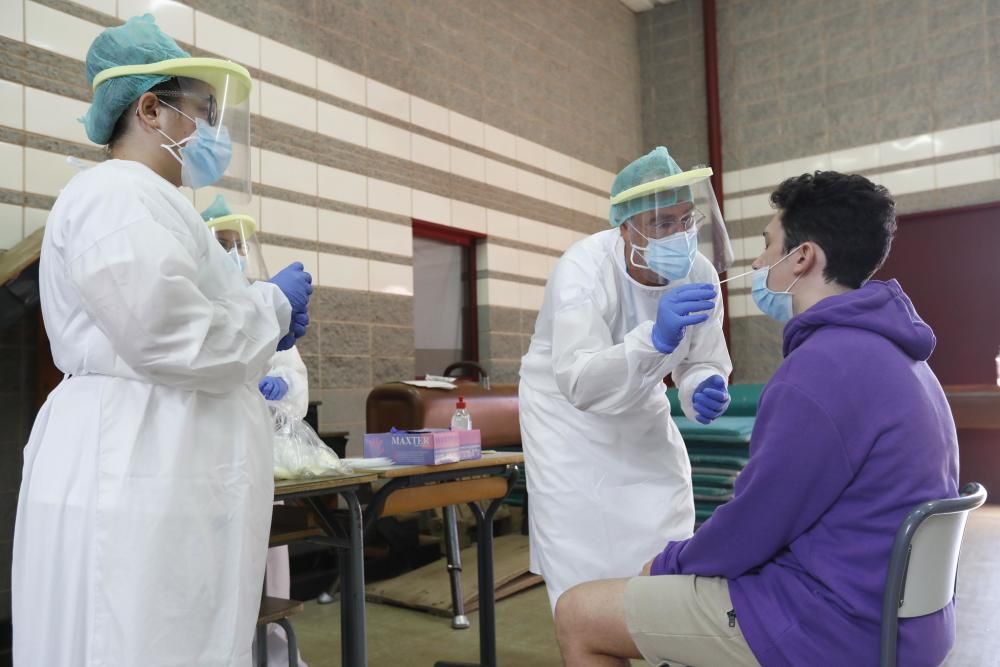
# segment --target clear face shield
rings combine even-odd
[[[183,185],[196,189],[215,185],[226,191],[228,199],[235,204],[249,202],[251,192],[249,96],[235,76],[225,72],[219,72],[212,76],[212,83],[196,78],[178,77],[179,90],[159,90],[155,92],[161,103],[187,118],[196,126],[194,132],[186,137],[163,145],[181,164]]]
[[[187,118],[194,127],[187,137],[171,137],[160,131],[166,141],[162,145],[181,165],[182,184],[195,189],[215,184],[226,190],[234,205],[250,201],[251,187],[250,123],[249,100],[252,83],[248,70],[240,65],[222,59],[185,57],[139,65],[124,65],[103,70],[94,77],[92,85],[95,91],[105,81],[118,77],[143,76],[170,77],[177,82],[176,89],[154,90],[160,104]]]
[[[699,252],[708,259],[717,272],[722,273],[733,264],[733,253],[727,230],[710,181],[712,170],[704,167],[635,186],[612,198],[611,203],[623,209],[628,218],[625,223],[631,248],[627,255],[628,262],[637,269],[654,274],[662,284],[687,278]]]
[[[208,224],[218,242],[232,262],[235,269],[240,270],[249,281],[267,280],[269,276],[264,260],[259,240],[256,234],[256,225],[251,217],[237,214],[223,216],[209,220]]]

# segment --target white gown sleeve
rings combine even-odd
[[[307,369],[296,347],[292,347],[288,350],[276,352],[272,357],[270,367],[266,375],[282,378],[288,385],[288,390],[285,396],[278,401],[272,401],[268,404],[282,408],[297,420],[303,420],[308,409],[309,393],[308,376]]]
[[[718,275],[711,271],[712,281],[719,294],[716,300],[715,307],[708,320],[702,323],[686,329],[685,336],[691,336],[691,344],[685,357],[672,372],[672,378],[678,389],[678,394],[683,412],[690,419],[694,420],[696,416],[692,402],[694,391],[702,381],[714,375],[719,375],[727,382],[732,369],[732,363],[726,344],[723,328],[723,307]]]
[[[67,258],[67,277],[80,293],[84,308],[111,342],[117,354],[135,371],[155,383],[219,394],[227,393],[261,378],[281,336],[289,327],[292,308],[276,286],[266,283],[247,284],[241,280],[212,300],[197,285],[199,259],[195,239],[168,230],[146,214],[99,237],[76,255]]]
[[[675,355],[664,355],[653,347],[651,337],[652,321],[643,322],[626,334],[621,344],[614,343],[599,302],[600,294],[595,291],[589,293],[579,286],[593,281],[585,269],[572,262],[560,260],[550,280],[555,281],[550,292],[553,301],[552,364],[557,386],[566,399],[577,409],[602,414],[619,414],[646,400],[650,391],[663,380],[677,362]]]

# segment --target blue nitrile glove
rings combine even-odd
[[[697,414],[696,421],[706,425],[722,415],[729,408],[730,400],[725,380],[719,375],[714,375],[701,382],[695,390],[692,399],[694,409]]]
[[[702,311],[711,311],[715,305],[716,290],[713,285],[705,283],[693,283],[688,285],[684,285],[667,292],[659,301],[657,315],[651,335],[653,346],[662,353],[667,354],[672,353],[680,343],[684,334],[685,327],[707,321],[709,314]]]
[[[297,311],[292,314],[290,329],[290,333],[297,339],[305,335],[309,322],[309,317],[307,311]]]
[[[309,322],[308,312],[304,311],[297,311],[292,314],[289,332],[283,337],[279,341],[276,347],[277,351],[284,351],[292,348],[295,344],[297,339],[305,335]]]
[[[284,379],[274,376],[266,376],[259,382],[259,390],[266,400],[275,401],[281,400],[288,393],[288,384]]]
[[[278,286],[291,304],[293,311],[305,311],[310,297],[313,291],[311,274],[305,272],[302,262],[294,262],[272,277],[269,281]]]
[[[285,351],[294,347],[296,340],[295,334],[289,333],[280,339],[276,347],[276,351]]]

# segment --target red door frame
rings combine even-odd
[[[713,169],[711,181],[718,203],[720,211],[724,217],[723,163],[718,61],[716,9],[714,0],[702,0],[703,36],[706,95],[706,112],[709,158],[709,163]],[[727,306],[724,310],[723,329],[727,348],[731,349],[730,324],[729,310]],[[720,295],[724,303],[728,306],[728,283],[723,283]],[[719,277],[725,279],[726,275],[724,271]]]
[[[486,234],[456,228],[416,219],[412,219],[413,236],[463,247],[463,271],[465,279],[465,297],[463,305],[466,314],[463,320],[463,355],[470,361],[479,362],[479,344],[476,245],[480,240],[487,238]]]

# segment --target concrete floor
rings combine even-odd
[[[428,667],[439,659],[474,663],[478,661],[478,614],[470,614],[471,628],[464,630],[451,630],[449,619],[411,610],[379,604],[367,604],[369,667],[378,667],[405,664],[411,667]],[[497,602],[498,664],[525,667],[544,667],[561,664],[545,587],[539,586]],[[305,613],[292,618],[303,658],[310,667],[339,667],[341,663],[339,655],[339,604],[321,605],[309,602]]]
[[[957,599],[956,603],[957,629],[956,645],[942,667],[1000,667],[1000,505],[987,505],[971,514],[968,522],[959,566]]]
[[[958,630],[956,645],[943,667],[1000,667],[1000,505],[990,505],[972,514],[967,529],[960,567],[957,614]],[[369,667],[385,667],[403,664],[414,667],[430,666],[438,659],[474,662],[478,659],[478,615],[471,614],[472,629],[452,631],[448,619],[414,611],[377,604],[369,604],[367,610]],[[499,602],[497,608],[498,664],[522,667],[546,667],[561,664],[545,588],[537,587]],[[339,604],[320,606],[310,601],[304,613],[293,619],[304,660],[312,667],[339,667]]]

